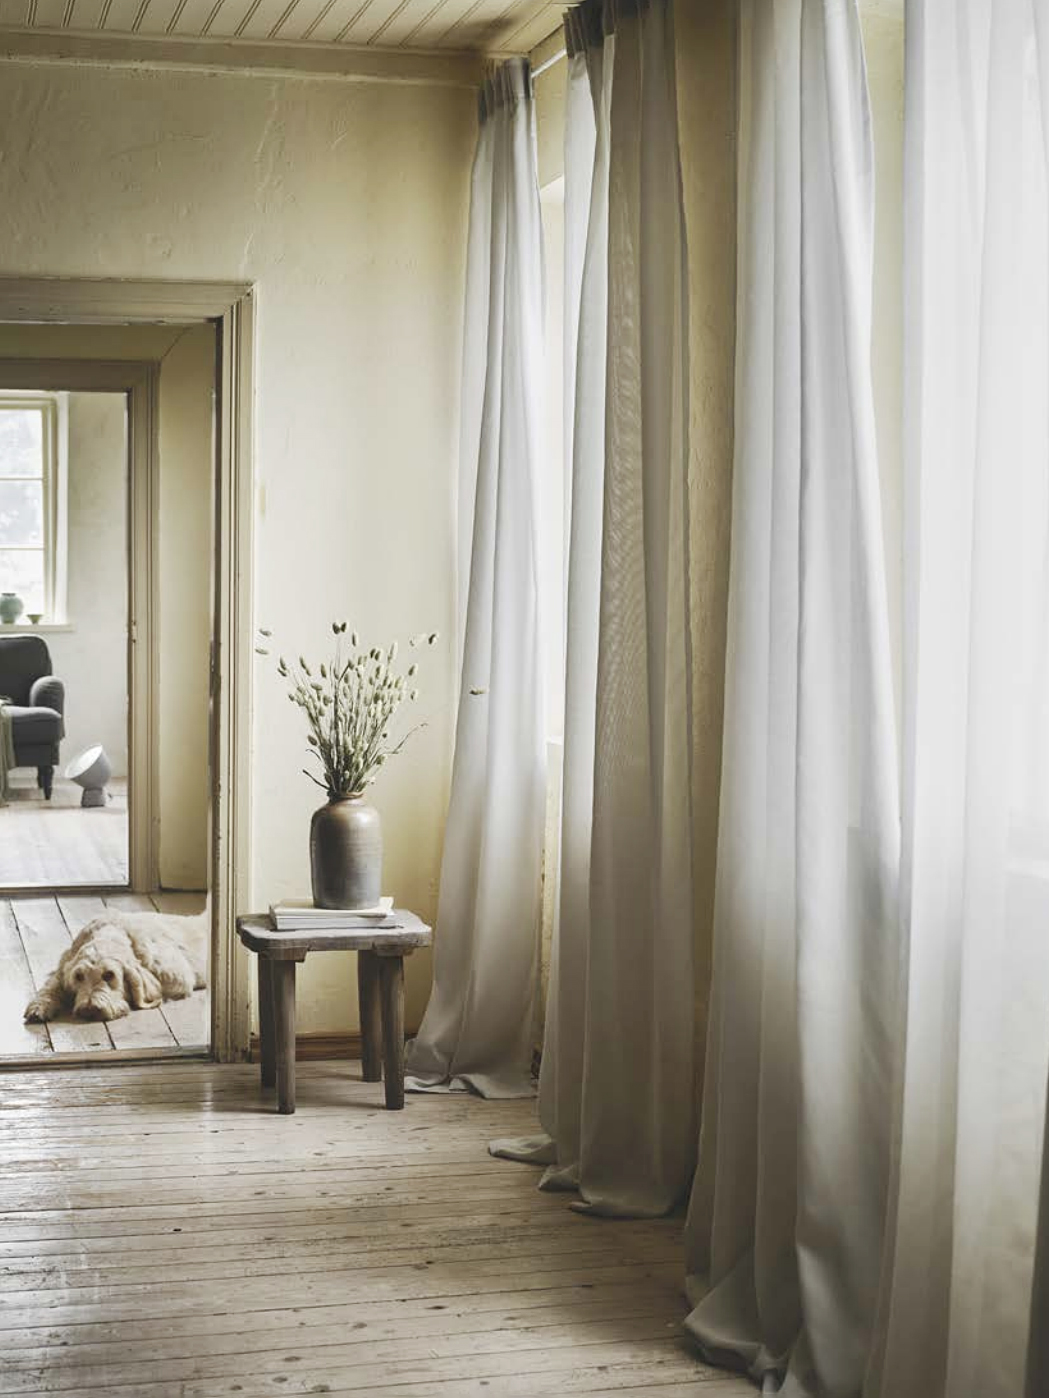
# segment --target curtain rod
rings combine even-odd
[[[567,57],[567,49],[563,46],[538,65],[532,68],[532,75],[533,79],[537,78],[559,61]]]

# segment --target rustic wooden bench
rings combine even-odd
[[[357,951],[363,1077],[368,1083],[385,1079],[386,1108],[396,1110],[404,1107],[404,958],[432,941],[432,929],[410,912],[395,909],[390,915],[398,925],[372,928],[356,926],[343,929],[307,931],[276,931],[266,915],[239,917],[236,928],[244,946],[257,954],[261,1073],[262,1087],[277,1086],[278,1113],[291,1114],[295,1109],[295,1011],[296,967],[310,952]]]

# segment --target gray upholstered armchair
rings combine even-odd
[[[60,742],[64,735],[64,684],[52,675],[48,647],[42,638],[30,635],[0,636],[0,695],[11,701],[6,711],[10,714],[16,767],[37,767],[38,781],[46,799],[51,800],[54,769],[58,763]]]

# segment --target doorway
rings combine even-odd
[[[7,699],[0,736],[0,894],[26,889],[131,888],[128,806],[129,620],[128,535],[130,485],[127,395],[122,392],[69,390],[63,386],[26,388],[29,379],[40,379],[39,368],[5,360],[0,366],[0,695]]]
[[[243,874],[235,856],[246,844],[247,657],[250,653],[250,595],[240,595],[250,536],[250,289],[229,287],[0,281],[0,414],[4,391],[53,404],[47,411],[65,415],[66,472],[39,486],[41,525],[21,532],[41,541],[43,559],[26,586],[18,623],[0,622],[0,644],[27,635],[54,649],[49,669],[68,673],[60,757],[46,794],[41,772],[24,763],[7,774],[8,804],[0,814],[19,838],[0,843],[0,1067],[84,1057],[118,1058],[211,1053],[222,1059],[240,1056],[247,1045],[246,969],[232,949],[232,910],[243,896]],[[23,1003],[85,923],[109,910],[195,915],[207,907],[211,924],[210,990],[130,1013],[113,1022],[22,1024]],[[124,445],[104,472],[90,464],[69,424],[106,421],[97,435]],[[87,607],[71,584],[82,575],[93,529],[109,568],[95,580]],[[77,645],[93,659],[85,669],[70,658]]]

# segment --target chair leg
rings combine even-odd
[[[50,801],[52,797],[54,766],[42,766],[38,768],[38,785],[42,789],[45,799]]]
[[[276,1082],[275,1015],[273,992],[272,962],[269,957],[259,954],[257,959],[259,1016],[260,1020],[260,1049],[261,1083],[263,1087],[273,1087]]]
[[[405,1101],[404,1077],[405,1071],[404,1008],[404,961],[402,956],[380,956],[380,984],[382,1003],[383,1057],[386,1108],[392,1110],[403,1109]]]
[[[296,1007],[295,1003],[296,981],[296,961],[275,959],[271,964],[272,990],[275,1026],[275,1038],[277,1109],[280,1114],[294,1114],[295,1108]]]
[[[358,976],[360,1021],[362,1045],[362,1079],[366,1082],[379,1082],[382,1076],[382,1038],[379,958],[374,952],[361,950],[358,955]]]

